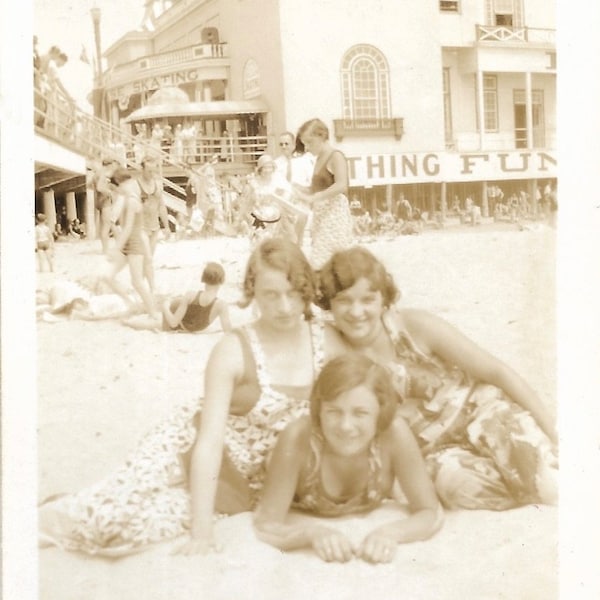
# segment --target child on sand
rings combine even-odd
[[[54,271],[53,261],[54,243],[54,238],[52,232],[46,223],[46,215],[39,213],[36,216],[35,234],[36,250],[35,250],[38,260],[39,270],[43,272],[43,261],[47,263],[50,272]]]
[[[162,331],[179,331],[193,333],[204,331],[218,316],[224,333],[230,331],[231,327],[228,306],[226,302],[218,297],[219,290],[225,279],[225,273],[223,267],[215,262],[208,262],[202,273],[201,280],[205,285],[203,290],[192,290],[174,299],[166,299],[162,305]],[[135,329],[156,329],[156,323],[144,315],[127,318],[123,323]]]
[[[407,424],[400,418],[395,418],[398,399],[387,370],[364,355],[353,353],[335,358],[324,367],[316,381],[311,394],[309,416],[296,419],[280,434],[269,463],[263,494],[254,517],[254,525],[260,539],[284,551],[311,546],[320,558],[326,561],[347,562],[355,556],[372,563],[389,562],[393,559],[398,543],[429,539],[442,525],[442,513],[433,485],[429,477],[417,443]],[[318,523],[306,516],[298,515],[292,524],[285,521],[291,507],[307,511],[317,516],[332,517],[372,510],[390,497],[396,480],[407,499],[411,515],[376,527],[358,544],[354,544],[341,532]]]

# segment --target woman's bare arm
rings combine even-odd
[[[455,365],[469,374],[476,380],[494,385],[502,389],[509,397],[523,408],[529,411],[542,429],[554,442],[557,438],[554,419],[541,401],[538,395],[525,380],[506,364],[479,346],[446,321],[426,311],[411,309],[404,309],[399,312],[409,332],[422,351],[438,356],[447,363]]]

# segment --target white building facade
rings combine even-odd
[[[523,190],[535,199],[536,189],[556,180],[556,78],[555,5],[544,0],[324,0],[274,0],[178,0],[156,19],[154,31],[128,33],[105,53],[109,66],[105,79],[107,112],[115,125],[143,107],[160,86],[177,86],[184,90],[192,102],[237,102],[248,118],[257,119],[266,138],[266,150],[276,154],[277,134],[287,130],[295,131],[304,121],[317,116],[329,126],[333,143],[348,156],[351,192],[369,208],[391,208],[401,192],[423,210],[442,210],[456,196],[462,201],[469,195],[487,215],[489,188],[501,187],[506,195]],[[212,125],[214,135],[241,128],[229,115],[220,115]]]

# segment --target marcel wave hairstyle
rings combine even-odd
[[[388,308],[402,296],[395,284],[392,277],[387,271],[382,263],[368,249],[358,246],[344,250],[335,252],[317,273],[318,289],[316,304],[324,310],[331,310],[331,301],[339,293],[353,286],[359,279],[364,278],[369,281],[373,290],[381,292],[384,306]]]
[[[242,287],[244,299],[239,303],[239,307],[246,308],[254,298],[254,288],[257,275],[261,268],[265,267],[283,272],[294,289],[300,293],[305,305],[304,315],[308,319],[312,318],[311,304],[315,301],[316,287],[314,273],[307,259],[298,245],[284,238],[271,238],[262,242],[252,253],[248,261]]]
[[[364,386],[371,390],[376,397],[380,407],[377,424],[377,428],[380,433],[388,428],[394,419],[398,405],[401,399],[393,386],[391,374],[386,368],[376,363],[368,357],[362,354],[350,352],[337,357],[329,361],[323,368],[313,386],[310,398],[310,414],[313,425],[320,429],[321,425],[320,413],[323,404],[333,400],[341,394],[359,386]]]

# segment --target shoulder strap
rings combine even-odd
[[[265,360],[261,344],[255,329],[251,324],[249,324],[243,327],[243,331],[246,336],[249,343],[249,348],[252,355],[255,367],[256,378],[258,379],[259,384],[262,388],[271,387],[268,378],[265,366]]]
[[[324,322],[321,318],[316,318],[311,320],[309,324],[311,335],[313,355],[313,367],[315,379],[322,369],[324,365],[325,359],[324,344],[325,346],[325,331]]]

